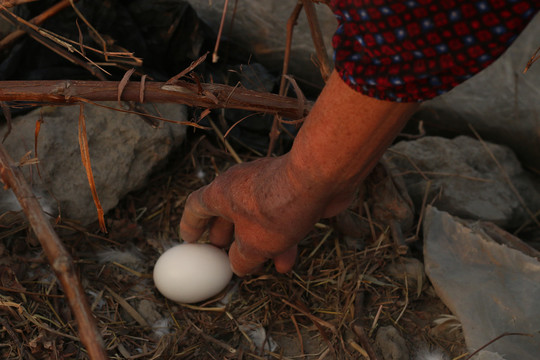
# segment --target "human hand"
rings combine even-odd
[[[210,241],[215,245],[224,247],[234,238],[229,253],[233,271],[240,276],[253,272],[268,259],[273,259],[278,272],[287,272],[292,268],[296,254],[296,245],[312,228],[319,219],[336,215],[347,207],[357,186],[374,166],[418,105],[377,100],[353,91],[334,71],[295,139],[291,152],[277,158],[268,158],[235,166],[215,179],[211,184],[196,191],[188,198],[180,227],[182,237],[189,242],[196,242],[208,227]]]
[[[322,217],[332,216],[348,205],[349,198],[347,190],[339,195],[327,193],[305,183],[304,179],[300,178],[297,169],[292,169],[288,160],[288,155],[277,158],[267,158],[234,166],[219,176],[210,184],[194,192],[188,197],[180,225],[180,232],[183,239],[188,242],[196,242],[208,228],[210,243],[223,248],[232,241],[229,253],[232,268],[237,275],[242,276],[254,272],[268,259],[272,259],[278,272],[289,272],[294,265],[297,249],[296,244],[312,229],[314,224]]]

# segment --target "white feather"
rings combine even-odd
[[[439,349],[421,349],[416,355],[415,360],[448,360],[448,357]]]

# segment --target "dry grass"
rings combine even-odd
[[[203,304],[189,305],[175,304],[162,297],[153,286],[151,275],[153,265],[163,250],[179,241],[177,229],[186,195],[235,163],[228,154],[204,138],[191,142],[192,151],[179,157],[153,178],[146,188],[130,195],[107,215],[109,235],[99,235],[97,226],[81,227],[66,219],[55,228],[74,258],[111,359],[362,359],[366,350],[352,330],[352,324],[360,324],[372,344],[378,327],[393,324],[405,338],[410,349],[424,345],[441,347],[455,358],[465,351],[461,334],[435,325],[432,321],[449,312],[434,294],[428,283],[422,283],[419,292],[411,281],[401,281],[387,272],[387,266],[403,261],[390,237],[391,231],[373,222],[367,235],[355,243],[342,241],[332,222],[320,223],[300,245],[300,256],[294,271],[287,275],[276,274],[270,264],[261,275],[235,279],[221,295]],[[86,359],[86,354],[79,341],[77,329],[62,292],[46,261],[34,236],[20,215],[8,213],[1,216],[0,250],[0,358],[5,359]],[[261,346],[254,343],[252,333],[263,329],[268,336]]]

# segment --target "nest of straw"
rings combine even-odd
[[[403,263],[415,253],[402,255],[391,235],[390,229],[353,210],[353,214],[367,223],[369,230],[364,236],[344,241],[334,222],[319,223],[300,245],[298,261],[292,273],[284,275],[276,273],[270,263],[263,273],[245,278],[235,278],[221,294],[207,302],[193,305],[173,303],[161,296],[152,284],[151,274],[153,265],[164,249],[179,241],[178,226],[186,196],[233,164],[230,154],[204,137],[188,144],[190,151],[177,154],[168,167],[155,174],[144,190],[129,195],[107,216],[109,235],[99,234],[98,225],[82,227],[66,219],[55,228],[74,259],[109,356],[113,359],[360,359],[378,349],[374,346],[377,330],[390,324],[401,333],[411,350],[419,346],[438,346],[454,357],[464,352],[463,340],[459,332],[446,329],[448,322],[439,319],[448,312],[423,277],[400,277],[388,270],[390,265]],[[37,241],[20,213],[6,213],[1,216],[0,249],[0,357],[4,359],[85,359],[87,355],[79,340],[78,331],[61,287],[50,269]],[[437,319],[443,324],[438,326],[432,322]],[[249,155],[239,155],[249,161]]]

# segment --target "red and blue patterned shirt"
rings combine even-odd
[[[505,51],[538,11],[540,0],[526,1],[508,0],[332,0],[331,5],[340,25],[333,38],[335,67],[345,82],[355,90],[374,98],[399,102],[417,102],[429,99],[448,91],[486,67]]]

